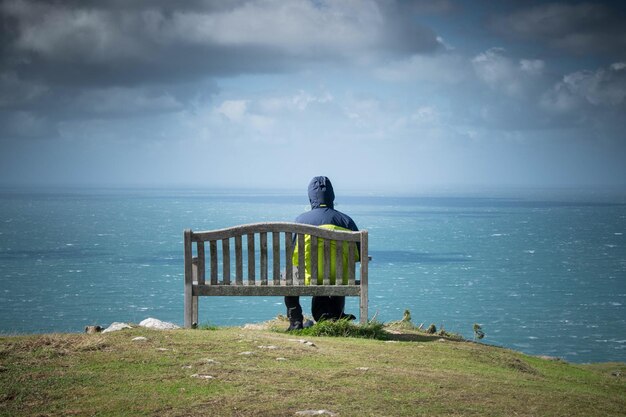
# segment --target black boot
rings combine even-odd
[[[302,309],[297,307],[293,307],[288,309],[288,317],[290,322],[290,326],[288,327],[287,331],[299,330],[303,329],[303,320]]]
[[[351,321],[356,320],[356,316],[355,316],[352,314],[347,314],[344,312],[342,312],[339,319],[342,320],[346,320]]]
[[[333,321],[341,319],[353,320],[357,318],[353,314],[344,314],[345,301],[345,297],[341,296],[317,296],[312,298],[312,313],[315,321],[329,320]]]

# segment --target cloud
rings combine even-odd
[[[567,73],[558,78],[551,71],[547,71],[544,60],[526,58],[516,59],[508,55],[503,48],[492,48],[475,56],[472,61],[477,78],[489,88],[476,103],[477,110],[468,107],[469,123],[495,129],[521,132],[548,129],[583,129],[590,139],[601,136],[624,137],[616,133],[616,127],[624,125],[624,116],[626,108],[626,63],[618,62],[595,71],[579,70]]]
[[[409,1],[398,2],[397,7],[401,8],[401,13],[405,14],[410,13],[416,13],[422,16],[429,15],[445,15],[457,9],[457,5],[451,0],[413,0]]]
[[[21,80],[15,72],[7,72],[3,73],[0,73],[0,109],[5,108],[13,108],[23,106],[37,99],[47,92],[48,88],[44,85],[34,82],[32,83]]]
[[[281,141],[273,136],[274,128],[277,122],[274,118],[255,109],[256,103],[249,99],[228,99],[223,101],[218,105],[213,108],[213,113],[203,117],[206,124],[212,126],[214,130],[221,131],[222,139],[229,140],[241,140],[247,138],[253,141],[269,143],[277,143]],[[215,114],[220,118],[214,118]]]
[[[349,119],[360,121],[364,123],[371,122],[379,116],[383,114],[382,108],[382,104],[379,99],[372,97],[364,97],[360,98],[354,97],[350,97],[344,105],[344,110]]]
[[[316,90],[298,90],[288,94],[250,94],[237,97],[217,97],[218,103],[210,111],[188,116],[189,120],[200,125],[211,126],[211,133],[224,141],[237,143],[258,142],[271,146],[278,145],[302,146],[306,148],[313,142],[318,146],[342,147],[347,143],[353,143],[371,140],[377,141],[386,140],[392,141],[399,137],[412,134],[412,129],[429,127],[438,122],[438,117],[434,109],[424,106],[418,108],[413,117],[403,109],[396,106],[392,100],[388,101],[373,95],[360,95],[344,94],[337,96],[324,88]]]
[[[504,89],[509,95],[517,95],[521,93],[521,88],[518,81],[515,65],[511,60],[504,55],[505,50],[502,48],[492,48],[479,54],[472,59],[472,63],[477,76],[480,79],[493,89]]]
[[[292,98],[292,102],[296,108],[302,111],[306,109],[310,104],[315,103],[323,104],[333,101],[333,96],[329,92],[325,92],[322,96],[315,96],[307,93],[301,90]]]
[[[393,61],[376,69],[375,74],[382,80],[394,82],[412,82],[416,81],[442,83],[443,84],[456,84],[464,81],[467,77],[467,62],[465,58],[458,54],[447,52],[447,53],[424,55],[415,54],[405,59]]]
[[[21,138],[32,139],[49,138],[58,136],[58,130],[56,124],[48,118],[32,112],[18,110],[13,112],[0,111],[0,140],[5,139]]]
[[[519,67],[521,71],[533,75],[541,75],[545,67],[545,64],[543,60],[535,59],[531,60],[527,59],[521,59]]]
[[[241,121],[246,113],[248,105],[248,100],[226,100],[219,105],[216,109],[216,112],[224,116],[229,120],[236,122]]]
[[[258,106],[262,112],[274,113],[298,111],[303,111],[312,105],[323,105],[332,102],[334,99],[333,95],[328,91],[324,91],[317,95],[300,89],[298,92],[292,95],[284,96],[270,96],[259,100]]]
[[[599,69],[595,72],[587,71],[581,71],[566,75],[563,81],[572,93],[584,98],[590,103],[595,106],[617,106],[623,103],[626,96],[626,63],[619,62],[612,65],[607,69]]]
[[[478,78],[488,85],[492,90],[502,91],[506,94],[513,97],[522,97],[526,95],[531,88],[531,86],[542,73],[545,65],[543,61],[536,59],[532,60],[528,59],[522,59],[517,62],[507,56],[504,48],[491,48],[488,50],[479,54],[472,59],[472,64]]]
[[[419,106],[410,116],[410,120],[419,128],[428,128],[435,127],[439,125],[441,121],[441,114],[435,107],[431,106]]]
[[[509,37],[526,40],[539,41],[551,47],[576,55],[593,54],[601,54],[620,55],[626,47],[626,28],[623,23],[625,15],[622,8],[599,3],[572,3],[554,2],[519,9],[509,13],[493,16],[490,21],[490,27],[499,34]]]
[[[552,89],[545,93],[542,99],[542,104],[546,109],[563,113],[578,109],[584,106],[590,106],[600,108],[622,108],[626,100],[626,63],[619,62],[611,65],[607,68],[601,68],[594,71],[578,71],[565,75],[560,82],[554,85]]]
[[[183,105],[177,99],[167,92],[155,91],[145,88],[110,87],[99,89],[91,89],[79,92],[71,104],[72,111],[84,117],[89,116],[101,118],[116,117],[127,117],[129,114],[134,116],[146,114],[157,114],[183,110]]]
[[[550,89],[544,93],[540,99],[540,106],[545,109],[553,113],[559,113],[564,114],[580,108],[581,104],[581,100],[569,90],[567,84],[563,82],[559,82]]]

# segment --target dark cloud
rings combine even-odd
[[[124,1],[78,1],[7,0],[0,3],[0,116],[5,122],[0,131],[2,137],[17,135],[21,130],[12,127],[29,120],[60,120],[82,118],[112,118],[153,113],[178,111],[192,101],[215,92],[214,78],[248,74],[288,72],[310,67],[311,64],[350,63],[357,65],[386,57],[403,56],[436,50],[440,45],[432,31],[415,23],[404,3],[367,1],[356,6],[352,1],[315,1],[305,0],[285,2],[279,0],[241,1]],[[436,7],[445,8],[447,2],[443,1]]]
[[[6,111],[0,110],[0,140],[4,139],[23,138],[30,139],[49,138],[58,136],[58,132],[56,124],[54,120],[47,116],[37,112],[23,111]]]
[[[124,85],[152,82],[172,82],[183,79],[290,70],[314,61],[359,59],[385,54],[402,54],[430,51],[439,47],[435,33],[416,24],[392,3],[365,2],[360,8],[349,2],[329,2],[313,3],[308,1],[206,2],[177,3],[169,2],[45,2],[32,1],[5,1],[2,6],[2,38],[6,40],[3,52],[3,71],[13,70],[25,79],[42,80],[55,84],[81,84],[89,86]]]
[[[509,13],[500,14],[492,17],[489,24],[491,28],[501,35],[524,40],[537,41],[554,48],[576,55],[609,55],[616,59],[623,58],[626,47],[626,27],[623,22],[626,15],[620,2],[614,3],[598,3],[554,2],[520,8]]]

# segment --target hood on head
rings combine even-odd
[[[334,201],[335,197],[333,187],[330,179],[324,176],[319,176],[313,178],[309,184],[308,189],[308,194],[312,209],[323,207],[334,208]]]

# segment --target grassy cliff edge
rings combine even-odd
[[[327,415],[354,416],[474,415],[479,416],[608,416],[626,415],[626,363],[579,365],[543,359],[488,345],[401,333],[394,335],[388,341],[334,337],[296,336],[252,327],[209,330],[184,330],[162,331],[139,328],[104,334],[55,334],[0,337],[0,416],[63,415],[149,415],[172,416],[197,415],[289,416],[305,410],[327,410]]]

